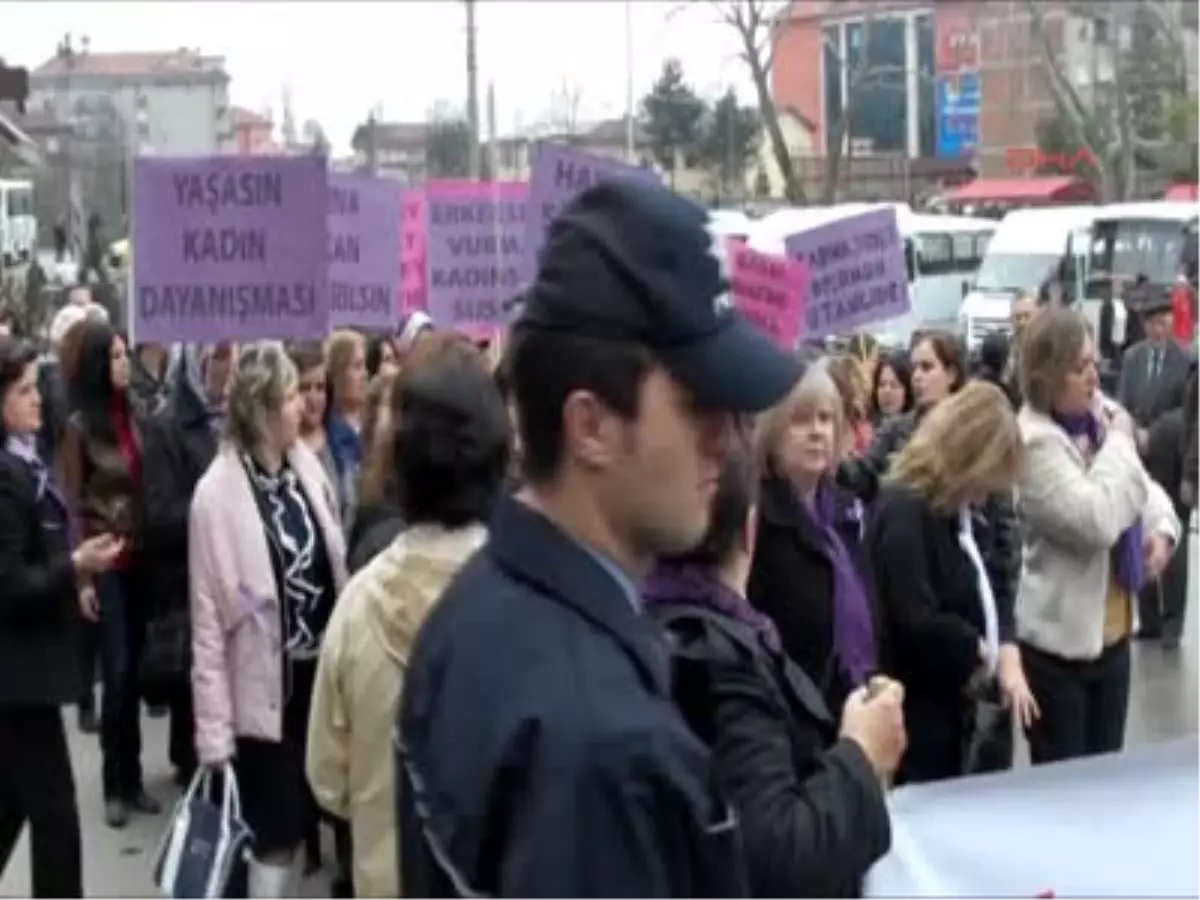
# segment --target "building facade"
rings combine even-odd
[[[794,0],[776,27],[773,87],[776,104],[791,106],[813,123],[819,135],[815,145],[826,153],[839,134],[855,155],[901,154],[911,159],[936,157],[972,160],[980,175],[1004,178],[1029,174],[1011,171],[1012,150],[1036,144],[1039,121],[1058,116],[1045,59],[1047,49],[1080,96],[1100,96],[1112,86],[1114,59],[1120,40],[1091,15],[1075,15],[1064,1],[1039,2],[1036,10],[1023,0]]]
[[[274,124],[271,118],[241,107],[233,106],[231,114],[234,142],[233,151],[240,155],[274,155],[281,152],[281,147],[274,139]]]
[[[92,51],[85,43],[79,51],[64,42],[54,57],[30,73],[29,108],[50,114],[60,121],[70,122],[86,131],[95,121],[106,119],[118,129],[115,136],[130,155],[145,153],[170,156],[210,154],[234,150],[235,139],[229,97],[229,79],[222,57],[204,56],[199,51],[182,48],[176,51],[151,53],[104,53]]]

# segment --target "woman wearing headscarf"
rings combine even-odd
[[[753,506],[757,479],[748,451],[736,447],[720,476],[706,536],[694,550],[658,562],[645,580],[642,592],[650,612],[672,635],[672,694],[690,726],[712,749],[719,788],[738,813],[750,897],[851,897],[861,895],[862,880],[869,867],[887,852],[892,838],[883,785],[895,770],[905,746],[901,686],[883,679],[856,689],[832,712],[806,673],[791,659],[772,620],[749,604],[746,593],[759,518]]]
[[[846,436],[841,395],[821,364],[811,367],[786,399],[761,417],[755,440],[763,474],[759,492],[756,551],[747,589],[748,600],[773,620],[787,652],[820,688],[829,709],[839,710],[848,695],[881,669],[882,635],[867,562],[859,548],[866,517],[861,502],[835,484],[832,477]]]
[[[380,439],[395,445],[390,455],[408,527],[359,571],[339,599],[322,648],[309,730],[307,771],[319,803],[333,815],[350,820],[353,830],[354,886],[357,897],[393,897],[399,889],[392,737],[392,728],[407,665],[421,624],[451,578],[486,539],[486,521],[505,472],[509,447],[508,421],[503,402],[479,358],[450,352],[404,374],[393,401],[397,426]]]
[[[1017,490],[1027,546],[1016,606],[1016,622],[1028,679],[1043,715],[1026,729],[1034,765],[1122,749],[1130,688],[1130,647],[1135,597],[1146,580],[1160,577],[1182,533],[1169,497],[1145,472],[1135,444],[1135,425],[1128,412],[1098,393],[1097,350],[1085,319],[1070,309],[1045,309],[1032,320],[1022,343],[1021,378],[1025,404],[1018,417],[1026,456]]]
[[[213,345],[182,345],[167,370],[168,404],[160,414],[143,422],[143,570],[145,581],[147,632],[141,679],[146,692],[159,695],[170,706],[169,755],[178,782],[186,785],[196,767],[191,678],[191,640],[188,595],[188,517],[194,488],[216,454],[219,433],[224,423],[226,393],[235,347],[228,343]]]
[[[88,605],[100,624],[102,683],[101,740],[106,823],[113,828],[125,827],[131,813],[157,814],[162,806],[147,793],[143,785],[139,670],[145,635],[144,597],[139,576],[142,529],[142,425],[129,399],[130,361],[126,339],[105,322],[86,322],[80,345],[79,366],[70,392],[77,407],[67,422],[59,458],[65,490],[85,536],[112,532],[126,541],[125,551],[110,570],[80,586],[87,600],[94,590],[94,602]]]
[[[79,679],[75,630],[78,617],[77,582],[106,571],[123,551],[123,542],[109,533],[96,535],[71,548],[71,518],[66,498],[37,449],[37,433],[41,424],[35,351],[15,340],[4,338],[0,340],[0,585],[0,773],[0,876],[6,866],[27,822],[30,826],[31,888],[33,897],[82,897],[81,839],[74,780],[60,706],[76,700]]]
[[[319,649],[336,599],[346,579],[344,542],[334,493],[316,457],[298,438],[301,401],[296,370],[281,343],[261,342],[239,348],[230,383],[225,440],[196,488],[190,513],[188,548],[197,751],[201,765],[232,763],[238,781],[244,819],[254,835],[249,891],[252,897],[295,896],[294,859],[316,810],[304,773],[307,724]]]

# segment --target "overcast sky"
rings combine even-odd
[[[231,102],[257,110],[278,109],[285,84],[291,88],[298,128],[310,116],[323,124],[338,154],[347,152],[350,134],[376,103],[389,120],[420,120],[440,100],[462,105],[465,94],[465,11],[460,0],[378,2],[41,2],[0,0],[0,58],[32,69],[51,56],[64,33],[89,37],[93,51],[171,50],[184,45],[225,57],[231,79]],[[495,84],[499,131],[507,132],[545,120],[560,86],[579,92],[581,120],[621,116],[626,96],[626,5],[618,0],[479,0],[477,10],[481,103],[489,80]],[[667,57],[678,57],[699,92],[715,96],[731,85],[748,101],[753,95],[744,64],[736,58],[737,38],[703,0],[672,16],[679,3],[632,0],[635,99],[645,94]]]

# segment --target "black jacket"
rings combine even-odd
[[[905,686],[905,713],[910,743],[899,774],[900,780],[930,780],[961,775],[972,708],[964,692],[979,664],[979,642],[985,631],[977,572],[958,542],[958,517],[938,515],[915,493],[899,487],[883,491],[866,537],[880,603],[887,622],[893,672]],[[1013,608],[994,591],[1000,642],[1013,640]],[[982,556],[991,537],[976,519],[975,536]]]
[[[890,821],[882,786],[859,745],[837,736],[837,727],[814,684],[786,655],[770,650],[755,631],[732,619],[701,607],[682,605],[653,606],[655,616],[666,625],[673,639],[673,683],[677,701],[689,722],[713,749],[720,787],[739,813],[751,897],[849,897],[861,895],[861,883],[869,867],[889,850],[891,840]]]
[[[1186,526],[1191,512],[1184,504],[1180,495],[1184,476],[1184,464],[1187,451],[1187,430],[1186,415],[1183,408],[1176,408],[1160,416],[1150,428],[1145,463],[1147,471],[1172,500],[1177,515]]]
[[[406,524],[402,511],[390,503],[357,508],[347,539],[347,566],[350,574],[354,574],[367,564],[405,530]]]
[[[79,677],[76,643],[79,610],[70,548],[67,508],[46,494],[39,503],[35,479],[26,462],[0,449],[0,665],[0,706],[57,705],[73,701],[78,697]]]
[[[444,897],[482,892],[496,896],[554,897],[617,896],[742,896],[744,885],[735,818],[716,794],[711,754],[688,728],[669,694],[669,652],[661,629],[637,611],[637,597],[561,530],[518,500],[502,498],[490,524],[490,541],[457,573],[419,632],[407,673],[397,729],[398,832],[403,896]]]
[[[1009,610],[1014,608],[1021,567],[1021,533],[1012,496],[997,496],[990,497],[981,510],[977,538],[999,608]],[[840,464],[836,475],[837,483],[857,496],[865,503],[873,505],[894,454],[903,450],[919,426],[923,414],[915,409],[889,420],[877,432],[871,447],[861,457],[844,461]]]
[[[201,400],[192,391],[180,386],[173,392],[168,407],[143,423],[142,474],[143,557],[141,561],[146,582],[148,600],[159,607],[188,607],[188,525],[190,505],[195,486],[214,458],[217,448],[217,439]]]
[[[837,714],[852,688],[834,655],[834,573],[817,526],[785,480],[770,475],[761,482],[757,539],[747,594],[751,603],[774,620],[787,653],[820,688],[828,708]],[[874,586],[866,556],[861,546],[862,509],[854,505],[853,498],[840,492],[837,501],[838,530],[847,549],[855,561],[872,609],[881,668],[885,668],[886,640],[874,596]]]

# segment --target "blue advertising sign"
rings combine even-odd
[[[941,157],[956,158],[973,155],[979,140],[979,120],[981,100],[981,80],[978,71],[937,76],[937,154]]]

